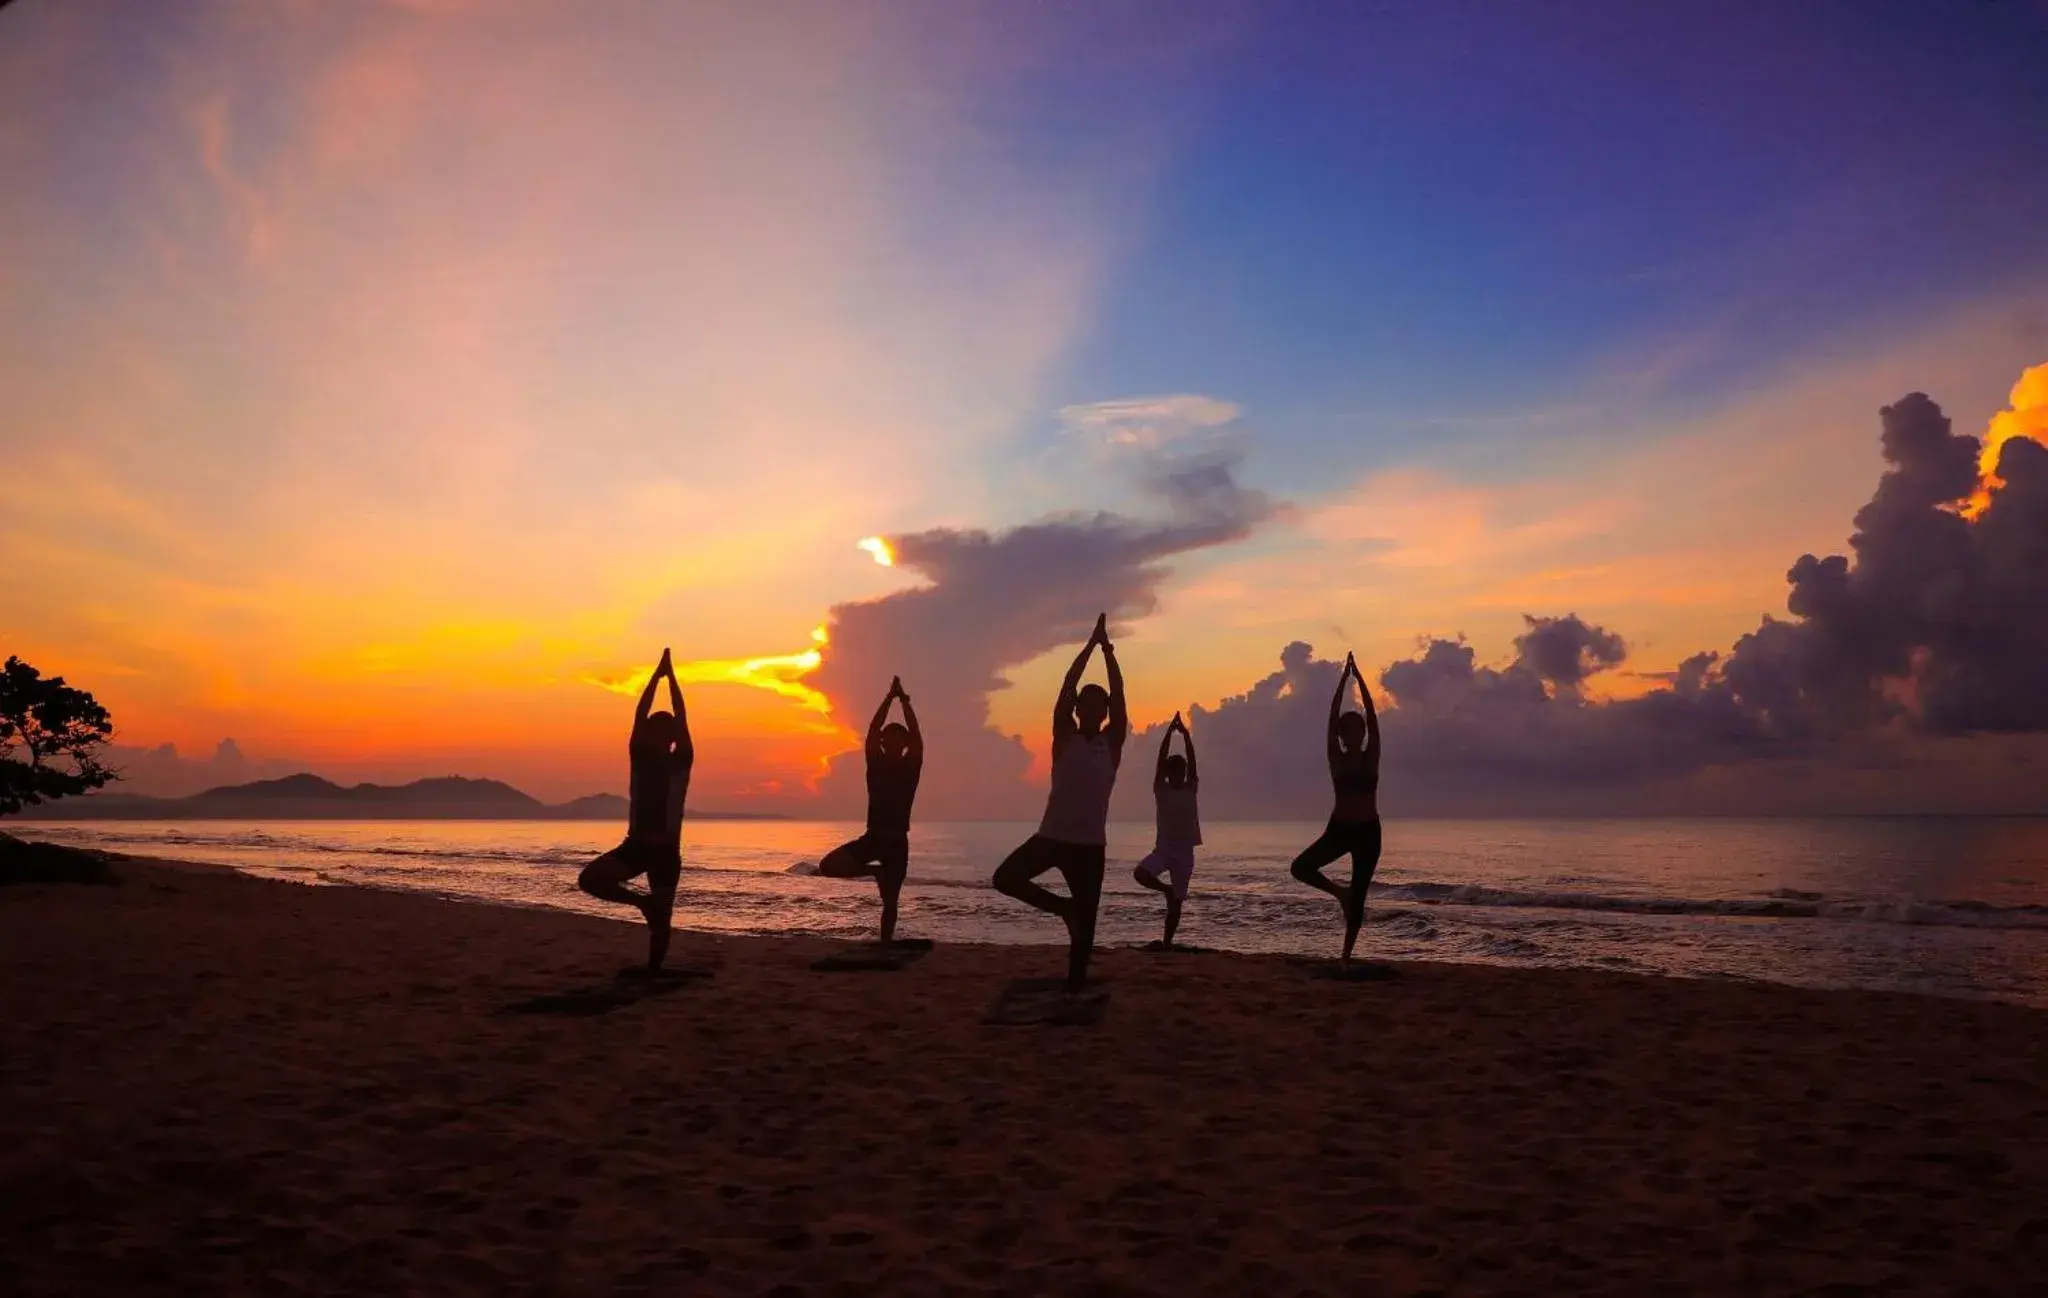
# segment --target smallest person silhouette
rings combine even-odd
[[[1380,761],[1380,733],[1373,701],[1352,655],[1348,654],[1331,703],[1326,736],[1327,760],[1335,797],[1332,815],[1323,834],[1292,862],[1291,877],[1335,897],[1342,909],[1345,927],[1342,963],[1348,968],[1366,912],[1366,896],[1382,849],[1382,828],[1376,804]],[[1353,868],[1348,889],[1325,877],[1323,869],[1348,853]],[[1349,682],[1358,679],[1364,714],[1344,710]]]
[[[1154,849],[1134,868],[1134,880],[1141,886],[1166,895],[1167,905],[1162,946],[1172,948],[1195,867],[1195,848],[1202,843],[1197,804],[1199,780],[1194,744],[1180,713],[1176,713],[1161,739],[1154,780],[1156,829]],[[1182,736],[1186,755],[1171,754],[1170,749],[1175,733]],[[1161,883],[1160,874],[1168,875],[1169,882]]]
[[[669,943],[674,899],[679,880],[681,827],[694,756],[684,703],[669,652],[667,648],[639,700],[629,743],[630,764],[628,830],[624,842],[590,862],[580,873],[577,886],[588,895],[639,909],[649,927],[648,974],[660,973]],[[651,712],[657,689],[666,678],[671,712]],[[648,880],[645,893],[626,886],[626,882],[645,873]]]
[[[881,896],[880,940],[886,944],[894,941],[901,888],[907,875],[909,823],[922,769],[924,745],[912,702],[897,676],[872,719],[864,743],[868,800],[866,830],[861,836],[827,853],[818,866],[820,875],[836,878],[874,877]],[[903,723],[887,721],[891,706],[900,699],[905,719]]]

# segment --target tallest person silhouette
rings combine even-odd
[[[1094,630],[1066,674],[1053,712],[1051,789],[1039,829],[995,870],[994,889],[1065,920],[1070,938],[1068,988],[1083,988],[1092,948],[1104,871],[1107,812],[1128,729],[1123,680],[1104,615],[1098,617]],[[1103,653],[1110,688],[1079,682],[1097,645]],[[1064,898],[1034,881],[1049,870],[1058,870],[1068,887]]]

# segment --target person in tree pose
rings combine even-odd
[[[819,874],[835,878],[874,877],[882,900],[881,939],[885,944],[894,940],[900,892],[907,873],[909,823],[922,768],[924,746],[916,714],[899,678],[892,678],[891,686],[870,722],[865,741],[868,808],[864,834],[828,853],[819,864]],[[905,722],[891,722],[887,719],[893,702],[901,701]]]
[[[1154,780],[1156,830],[1154,849],[1135,867],[1134,878],[1140,886],[1165,894],[1167,901],[1163,946],[1172,947],[1194,868],[1194,848],[1202,843],[1197,806],[1199,779],[1194,744],[1178,711],[1161,739]],[[1185,756],[1169,753],[1175,732],[1184,738]],[[1161,873],[1168,875],[1169,883],[1160,882]]]
[[[1374,705],[1353,657],[1349,653],[1331,702],[1326,738],[1328,766],[1335,794],[1334,808],[1324,833],[1296,857],[1291,866],[1292,877],[1339,900],[1346,926],[1342,961],[1348,966],[1365,916],[1367,892],[1381,852],[1382,832],[1377,803],[1381,739]],[[1348,889],[1325,877],[1323,869],[1348,853],[1353,869]],[[1344,709],[1349,681],[1358,679],[1364,713]]]
[[[694,757],[684,701],[667,648],[640,698],[629,742],[629,827],[624,842],[590,862],[580,873],[577,886],[592,897],[634,907],[643,914],[649,929],[648,973],[660,972],[669,945],[674,898],[679,880],[681,828]],[[672,712],[650,712],[659,684],[666,677]],[[648,878],[645,892],[626,887],[626,882],[643,874]]]
[[[1051,787],[1039,830],[997,867],[992,882],[997,891],[1064,920],[1069,932],[1068,989],[1081,990],[1092,950],[1105,862],[1106,822],[1109,803],[1128,730],[1123,678],[1106,629],[1106,615],[1102,615],[1065,677],[1053,713]],[[1097,645],[1103,653],[1110,688],[1079,682]],[[1049,870],[1058,870],[1068,886],[1068,896],[1059,896],[1034,881]]]

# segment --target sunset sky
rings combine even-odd
[[[1879,409],[1925,391],[1962,432],[2047,436],[2048,346],[2048,8],[2030,0],[1368,5],[790,4],[22,0],[0,18],[0,648],[91,689],[113,710],[125,750],[177,746],[137,788],[307,768],[345,780],[492,775],[549,798],[623,788],[628,697],[665,644],[684,667],[700,753],[693,805],[802,807],[899,670],[931,723],[976,742],[1014,734],[1040,763],[1052,689],[1098,602],[1111,610],[1140,725],[1247,692],[1296,640],[1378,669],[1462,632],[1480,664],[1507,665],[1532,617],[1578,616],[1628,643],[1572,707],[1643,694],[1684,661],[1787,616],[1787,572],[1801,555],[1842,553],[1882,470]],[[977,811],[976,771],[1029,782],[999,745],[959,748],[957,805]],[[245,762],[206,761],[230,737]]]

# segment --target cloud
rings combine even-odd
[[[1043,735],[1005,736],[988,724],[990,694],[1008,687],[1004,673],[1055,649],[1079,648],[1098,613],[1109,612],[1114,624],[1153,612],[1172,557],[1242,539],[1274,512],[1274,501],[1239,482],[1236,458],[1209,453],[1187,456],[1145,450],[1131,472],[1134,486],[1158,508],[1149,518],[1102,512],[1054,517],[1004,530],[938,528],[886,537],[897,567],[920,575],[927,584],[874,599],[840,604],[831,609],[820,667],[807,681],[831,700],[834,716],[858,734],[893,675],[901,675],[914,699],[932,752],[947,755],[927,766],[921,805],[931,815],[1008,816],[1027,814],[1036,796],[1023,782]],[[860,756],[854,752],[836,762],[822,789],[828,805],[846,811],[858,805]]]
[[[1588,698],[1586,685],[1628,661],[1623,637],[1577,616],[1528,616],[1504,666],[1486,666],[1464,639],[1433,638],[1377,674],[1385,697],[1385,793],[1390,808],[1460,812],[1783,807],[1770,782],[1795,769],[1806,797],[1840,800],[1853,772],[1890,771],[1906,794],[1927,790],[1919,768],[1952,737],[1985,732],[2048,734],[2048,455],[2029,403],[2048,367],[2036,368],[2014,389],[2014,409],[1993,422],[2007,432],[1995,461],[1981,460],[1979,438],[1955,433],[1935,402],[1916,392],[1881,410],[1881,448],[1887,468],[1856,518],[1850,556],[1803,554],[1788,571],[1787,618],[1767,617],[1727,653],[1697,652],[1636,697]],[[1213,708],[1190,708],[1211,811],[1220,816],[1307,816],[1328,805],[1320,739],[1340,666],[1298,640],[1281,651],[1281,669]],[[1120,799],[1122,814],[1140,814],[1140,796]],[[1964,510],[1980,492],[1984,503],[1969,517]]]
[[[1174,394],[1160,396],[1136,397],[1065,406],[1058,412],[1066,430],[1099,447],[1156,450],[1233,424],[1241,414],[1241,408],[1232,402],[1199,394]]]
[[[276,759],[251,759],[233,738],[223,738],[207,758],[185,758],[174,744],[166,743],[148,749],[116,745],[110,751],[110,763],[120,772],[120,781],[107,792],[163,797],[182,797],[211,788],[290,774],[306,769],[302,763]]]
[[[1771,619],[1736,643],[1725,676],[1745,705],[1786,736],[1855,732],[1896,721],[1933,734],[2048,730],[2048,448],[2028,433],[2019,409],[1993,422],[2002,435],[1995,460],[1980,465],[1981,439],[1955,432],[1935,402],[1916,392],[1882,411],[1886,471],[1868,504],[1856,515],[1849,556],[1803,554],[1788,572],[1790,622]],[[2048,372],[2044,365],[2031,370],[2014,390],[2014,405],[2021,408]]]
[[[11,202],[0,203],[0,390],[8,395],[0,489],[1,622],[15,644],[135,673],[110,703],[153,741],[236,733],[256,748],[432,768],[450,734],[490,744],[475,771],[587,788],[614,779],[616,719],[578,676],[639,661],[651,643],[718,675],[788,686],[794,665],[748,666],[763,645],[792,644],[849,585],[834,563],[850,534],[976,505],[982,457],[1048,404],[1043,388],[1082,332],[1175,116],[1163,97],[1067,150],[1019,148],[1013,104],[1042,88],[1065,27],[819,8],[800,21],[753,7],[425,3],[404,5],[206,6],[127,17],[97,6],[26,6],[0,43],[0,165]],[[731,744],[769,745],[785,774],[810,770],[831,743],[804,708],[736,687]],[[718,796],[736,758],[705,770],[707,796]]]

